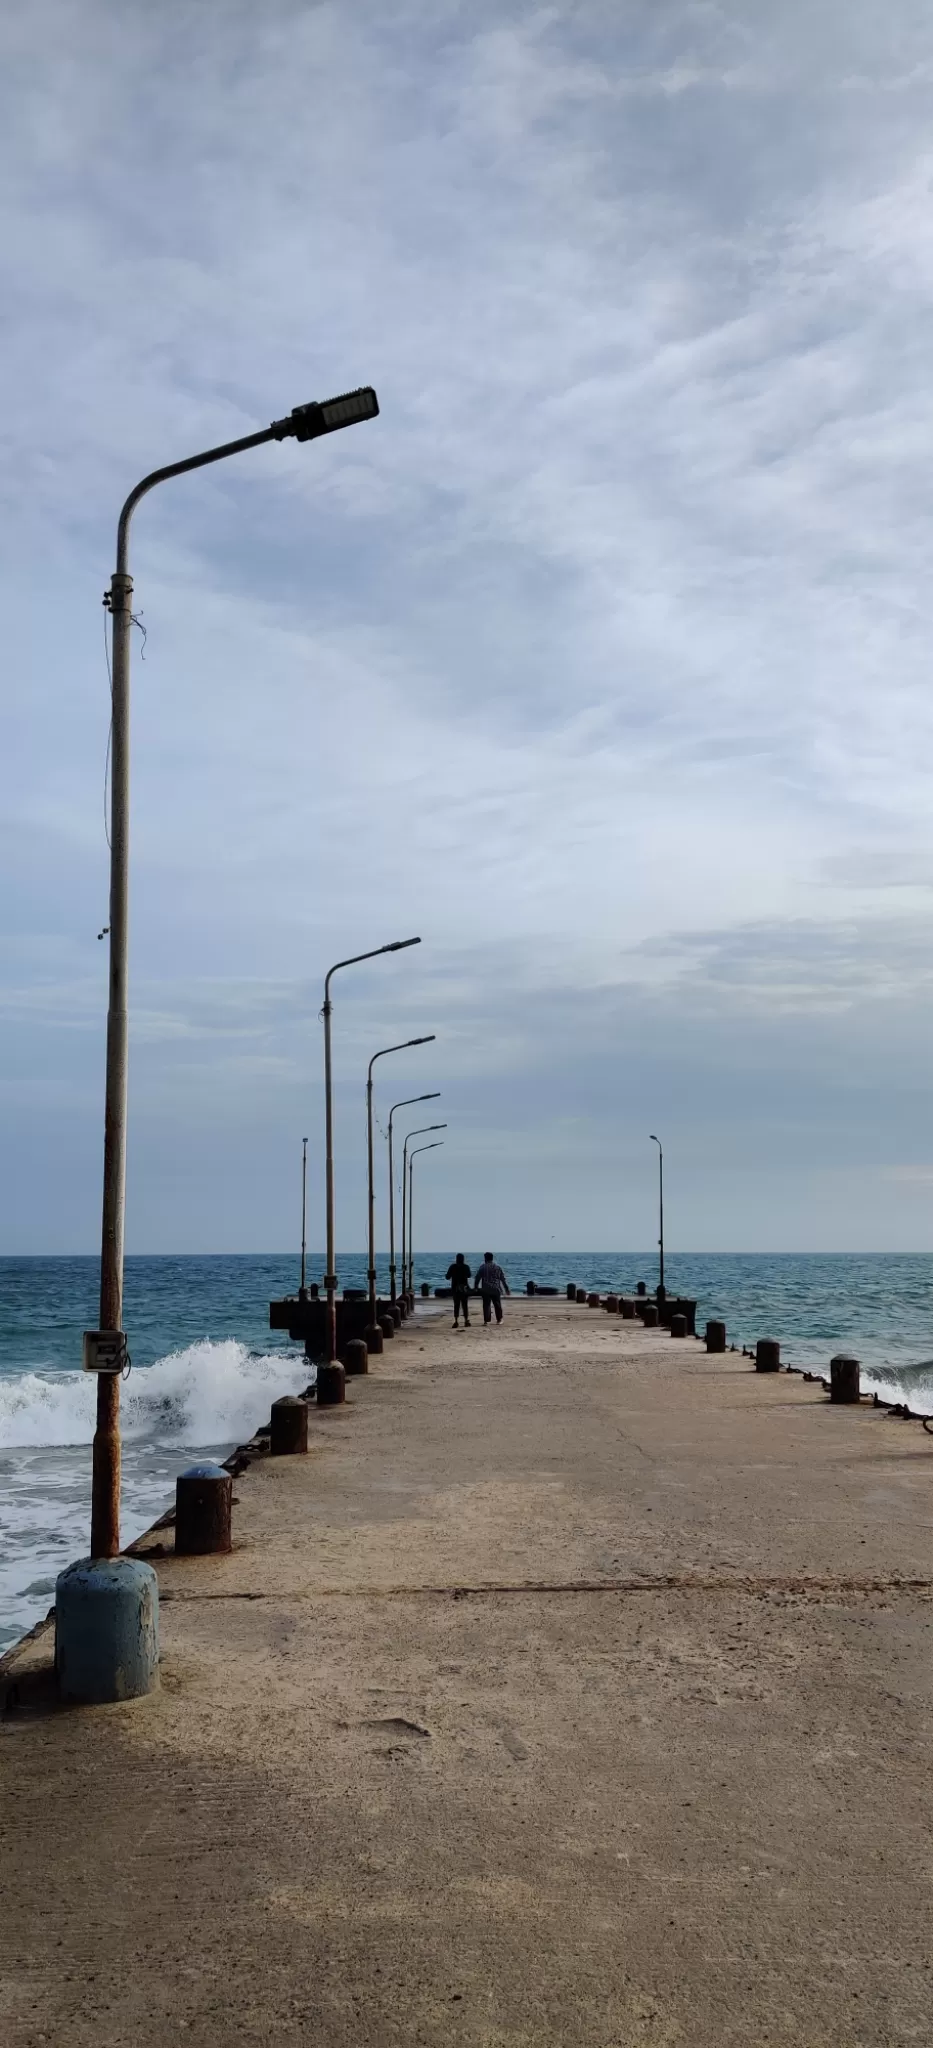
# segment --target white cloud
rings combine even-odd
[[[933,28],[917,7],[811,6],[407,5],[123,8],[39,0],[5,19],[7,205],[0,226],[10,306],[0,490],[10,621],[2,754],[6,1068],[40,1099],[51,1034],[94,1039],[107,894],[100,798],[107,713],[99,610],[120,496],[150,464],[249,428],[301,399],[372,376],[383,399],[380,422],[307,450],[273,448],[164,488],[139,510],[132,557],[149,645],[134,674],[134,1100],[194,1113],[179,1060],[208,1057],[210,1102],[246,1119],[245,1095],[300,1108],[293,1006],[351,934],[365,944],[413,924],[426,941],[409,989],[419,1028],[443,1015],[450,1074],[474,1117],[476,1072],[513,1089],[518,1148],[554,1114],[555,1080],[583,1031],[594,1076],[611,1076],[621,989],[643,1034],[648,1088],[705,1130],[704,1084],[677,1032],[716,1022],[727,1061],[736,1043],[729,1017],[869,1018],[878,1128],[888,1116],[893,1058],[876,1017],[925,1019],[933,703],[929,690],[929,113]],[[788,1023],[794,1054],[825,1084],[824,1050]],[[769,1116],[781,1050],[767,1041],[757,1087]],[[88,1053],[74,1051],[75,1099],[93,1095]],[[570,1158],[581,1129],[554,1125]]]

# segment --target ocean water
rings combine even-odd
[[[127,1260],[124,1317],[134,1366],[122,1396],[123,1462],[122,1528],[124,1542],[141,1532],[172,1501],[175,1477],[194,1452],[224,1455],[267,1417],[271,1399],[306,1385],[309,1375],[301,1348],[268,1327],[268,1301],[297,1288],[296,1256],[135,1257]],[[80,1370],[81,1333],[97,1321],[98,1260],[90,1258],[0,1259],[0,1651],[33,1624],[53,1602],[55,1574],[87,1548],[95,1381]],[[725,1320],[730,1341],[751,1344],[761,1335],[778,1337],[785,1361],[826,1369],[834,1349],[853,1350],[863,1363],[863,1384],[933,1415],[933,1255],[742,1256],[669,1254],[665,1263],[668,1290],[698,1299],[698,1326],[714,1315]],[[633,1292],[639,1278],[652,1287],[658,1274],[654,1254],[497,1254],[516,1293],[530,1280],[563,1288],[567,1282]],[[439,1285],[453,1253],[418,1258],[415,1279]],[[365,1285],[364,1254],[339,1259],[341,1282]],[[309,1277],[321,1276],[324,1263],[320,1253],[309,1260]],[[387,1292],[385,1260],[380,1258],[380,1282]]]

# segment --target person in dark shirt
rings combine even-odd
[[[462,1254],[457,1254],[455,1262],[447,1269],[446,1277],[452,1286],[454,1318],[454,1327],[459,1328],[459,1317],[462,1308],[465,1328],[470,1326],[469,1309],[469,1293],[471,1278],[471,1271]]]
[[[481,1265],[477,1268],[476,1285],[481,1292],[484,1324],[489,1325],[494,1310],[497,1324],[502,1322],[502,1292],[510,1293],[506,1277],[491,1252],[487,1252]]]

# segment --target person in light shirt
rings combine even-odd
[[[491,1252],[487,1252],[475,1275],[474,1284],[481,1291],[484,1324],[489,1326],[494,1308],[497,1325],[502,1322],[502,1293],[510,1294],[510,1290],[504,1273]]]

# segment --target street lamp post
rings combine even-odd
[[[658,1145],[659,1157],[659,1244],[660,1264],[658,1294],[663,1301],[666,1293],[664,1278],[664,1218],[663,1195],[663,1150],[660,1139],[654,1134],[650,1134],[651,1140]]]
[[[403,1291],[411,1292],[410,1271],[406,1287],[406,1204],[408,1188],[408,1146],[412,1138],[418,1135],[424,1135],[428,1132],[448,1127],[446,1122],[419,1128],[407,1134],[403,1146],[402,1203],[402,1277]],[[410,1254],[410,1232],[409,1230],[408,1243]]]
[[[416,1098],[408,1098],[393,1105],[389,1113],[388,1126],[389,1207],[390,1249],[390,1300],[395,1303],[397,1294],[396,1283],[394,1208],[393,1126],[393,1118],[396,1110],[426,1100],[439,1098],[441,1091],[431,1091]],[[404,1227],[403,1230],[403,1270],[402,1274],[403,1294],[405,1290],[404,1251]],[[404,1216],[404,1175],[403,1177],[403,1218]]]
[[[161,468],[143,478],[125,500],[118,523],[116,570],[104,600],[112,619],[111,693],[112,697],[109,961],[99,1331],[85,1333],[84,1362],[98,1373],[96,1426],[92,1456],[91,1557],[107,1559],[119,1554],[120,1458],[119,1411],[120,1375],[128,1357],[122,1327],[124,1246],[128,1019],[128,913],[130,638],[133,619],[133,582],[128,570],[129,524],[137,504],[155,485],[274,440],[310,440],[378,414],[379,407],[374,389],[367,387],[325,402],[301,406],[264,429]]]
[[[327,1361],[318,1366],[316,1380],[318,1402],[322,1405],[336,1405],[345,1400],[345,1373],[337,1355],[335,1247],[332,1061],[331,1046],[331,1015],[330,984],[335,972],[367,960],[408,948],[421,943],[420,937],[390,943],[337,963],[326,974],[323,1010],[324,1030],[325,1102],[326,1270],[325,1274]]]
[[[301,1139],[301,1280],[299,1280],[299,1300],[307,1300],[307,1284],[305,1284],[305,1249],[307,1249],[307,1139]]]
[[[434,1041],[436,1034],[428,1034],[384,1049],[374,1054],[369,1063],[367,1079],[368,1206],[368,1249],[369,1255],[368,1274],[370,1327],[366,1334],[368,1344],[371,1337],[377,1352],[381,1345],[382,1333],[377,1323],[377,1302],[375,1248],[375,1211],[373,1137],[373,1068],[377,1060],[391,1053]]]
[[[410,1156],[408,1169],[409,1175],[408,1220],[409,1238],[409,1290],[413,1292],[413,1166],[414,1158],[425,1151],[443,1146],[444,1141],[433,1141],[431,1145],[415,1148]]]

